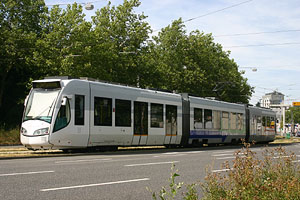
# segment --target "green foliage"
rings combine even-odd
[[[178,197],[179,191],[182,187],[183,186],[183,182],[176,183],[175,180],[179,175],[178,172],[178,170],[175,170],[175,164],[173,164],[171,170],[171,175],[169,179],[169,185],[166,189],[166,187],[162,187],[162,189],[160,190],[158,195],[159,199],[164,200],[171,200],[175,198],[176,197]],[[196,198],[194,197],[197,197],[197,194],[194,187],[196,185],[192,184],[194,185],[189,185],[187,186],[188,190],[184,199],[188,200],[192,200]],[[152,194],[152,198],[153,200],[157,200],[157,194],[149,189],[148,189]]]
[[[198,198],[198,194],[196,188],[197,184],[193,183],[194,184],[186,185],[187,191],[184,195],[183,199],[186,200],[197,200]]]
[[[43,0],[3,0],[0,4],[0,47],[1,45],[0,54],[0,114],[1,112],[0,121],[0,126],[8,127],[16,125],[16,119],[20,120],[22,113],[22,105],[25,95],[28,91],[26,85],[31,77],[35,79],[35,68],[32,64],[31,61],[33,57],[33,51],[35,48],[35,42],[41,33],[41,25],[40,20],[46,11]]]
[[[36,42],[37,49],[34,53],[34,63],[40,70],[40,76],[55,75],[64,75],[77,76],[84,75],[84,73],[89,67],[89,62],[88,58],[90,49],[88,45],[91,40],[90,31],[91,27],[91,23],[85,21],[83,12],[82,11],[82,6],[75,3],[72,6],[70,5],[64,10],[56,6],[53,7],[49,13],[48,12],[44,23],[43,34]]]
[[[290,109],[286,111],[286,122],[291,123],[292,123],[292,117],[293,115],[293,119],[294,123],[300,123],[300,107],[291,107]]]
[[[142,59],[147,52],[146,40],[149,38],[149,33],[151,32],[149,24],[145,22],[146,16],[143,14],[134,14],[134,8],[139,6],[140,2],[136,0],[129,0],[131,1],[124,0],[123,4],[116,7],[109,4],[96,12],[96,16],[93,17],[93,24],[95,28],[92,32],[93,39],[92,54],[93,59],[91,65],[92,72],[89,76],[100,79],[132,85],[137,85],[144,86],[144,73],[151,70],[145,67],[144,63],[147,61]]]
[[[206,97],[216,97],[221,100],[232,102],[240,102],[247,103],[251,94],[252,89],[247,83],[247,79],[243,78],[238,71],[238,66],[233,60],[229,58],[229,52],[222,51],[222,45],[214,43],[214,42],[211,34],[205,34],[197,30],[192,32],[188,35],[186,33],[185,27],[181,19],[173,21],[173,23],[162,30],[154,39],[155,43],[150,46],[151,54],[156,58],[154,62],[157,70],[160,72],[160,87],[165,87],[166,89],[173,90],[180,92],[185,92],[199,96]]]

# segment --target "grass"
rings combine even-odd
[[[13,128],[15,129],[8,130],[0,129],[0,145],[16,145],[21,144],[20,141],[20,132],[19,128]]]
[[[281,136],[277,136],[275,140],[276,141],[274,141],[269,144],[281,144],[286,143],[284,144],[295,143],[299,143],[300,141],[300,137],[292,137],[289,139],[286,138]]]
[[[170,199],[184,199],[195,200],[199,199],[197,191],[202,191],[202,200],[209,200],[276,200],[280,199],[287,200],[295,200],[300,199],[300,167],[296,160],[296,156],[292,153],[287,152],[284,148],[280,147],[273,149],[267,149],[259,156],[254,152],[251,151],[248,143],[245,147],[235,153],[236,158],[231,162],[226,162],[221,165],[225,172],[213,173],[211,169],[207,168],[206,176],[204,181],[200,181],[190,185],[188,185],[183,189],[184,182],[176,183],[175,178],[180,175],[177,170],[175,171],[173,166],[169,183],[169,187],[164,187],[157,193],[150,190],[152,194],[152,199],[159,199],[163,200]]]

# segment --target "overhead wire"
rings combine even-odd
[[[207,13],[199,16],[188,19],[183,21],[184,23],[192,21],[196,19],[204,17],[210,15],[220,12],[225,10],[230,9],[234,7],[240,6],[240,5],[248,3],[252,1],[255,1],[253,0],[248,0],[246,1],[245,1],[235,4],[232,5],[221,9],[210,12]],[[162,29],[155,29],[157,30],[153,30],[153,32],[156,32]]]
[[[300,42],[289,42],[285,43],[278,43],[262,44],[246,45],[229,46],[224,46],[224,48],[236,48],[251,47],[256,47],[271,46],[276,46],[291,45],[296,45],[300,44]]]
[[[258,32],[246,33],[235,33],[231,34],[217,35],[213,35],[213,37],[228,37],[243,36],[253,35],[268,34],[282,33],[293,32],[300,32],[300,29],[297,29],[293,30],[287,30],[271,31]]]
[[[216,37],[225,37],[238,36],[251,35],[266,34],[275,33],[294,32],[299,32],[300,30],[300,29],[295,29],[297,30],[289,30],[269,31],[262,32],[246,33],[237,33],[231,34],[219,35],[213,36]],[[207,13],[199,16],[188,19],[183,21],[185,24],[185,22],[189,22],[194,20],[200,18],[217,13],[235,7],[248,3],[255,0],[247,0],[224,8],[210,12]],[[300,44],[300,42],[292,42],[290,43],[282,43],[266,44],[262,44],[246,45],[242,45],[223,47],[226,48],[232,48],[251,47],[271,46],[288,45],[293,45]],[[94,1],[90,1],[86,3],[82,2],[81,3],[79,2],[78,4],[97,3],[96,2],[106,1],[104,0],[96,0]],[[70,3],[60,3],[58,4],[48,5],[46,6],[63,5],[67,5]],[[159,31],[159,29],[155,30],[152,31],[154,32]]]
[[[248,0],[246,1],[235,4],[232,5],[218,10],[207,13],[199,16],[188,19],[183,22],[186,22],[193,21],[193,20],[203,17],[217,13],[231,8],[239,6],[243,4],[249,3],[250,2],[254,0]]]

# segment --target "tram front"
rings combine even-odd
[[[59,94],[61,90],[61,80],[41,80],[39,81],[33,81],[33,87],[30,92],[30,93],[26,99],[24,112],[22,122],[20,138],[22,144],[29,149],[50,149],[52,145],[49,143],[49,139],[51,124],[53,120],[53,116]]]

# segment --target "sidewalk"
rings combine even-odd
[[[14,145],[12,146],[0,146],[0,159],[6,159],[21,158],[38,157],[55,156],[62,155],[62,151],[58,150],[39,150],[35,151],[29,150],[23,146],[21,145]]]
[[[0,145],[0,149],[7,149],[20,148],[26,148],[22,145]]]

